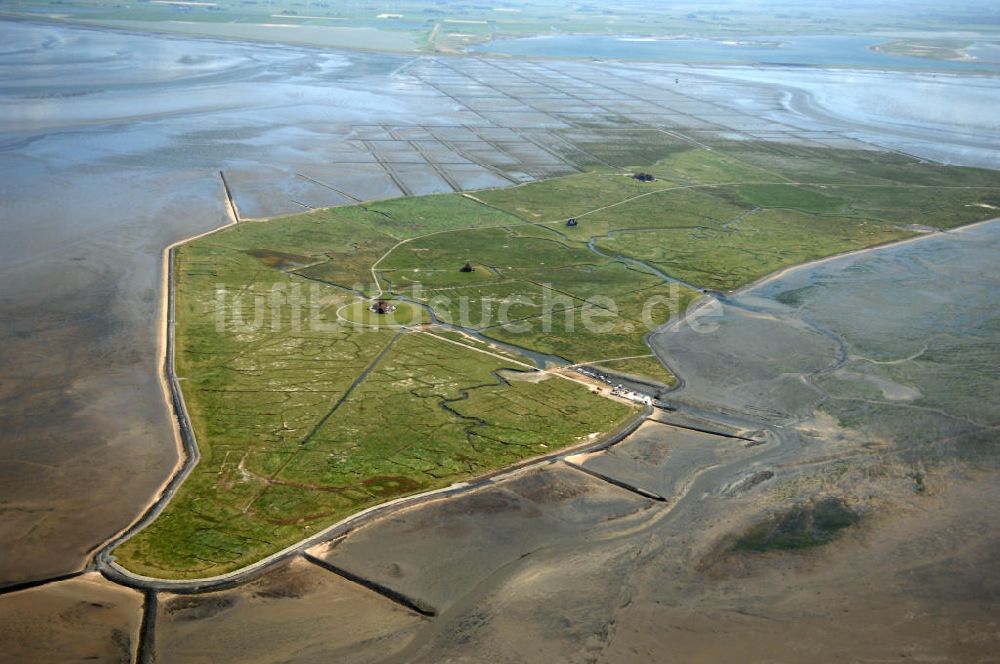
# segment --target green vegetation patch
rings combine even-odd
[[[737,185],[751,183],[782,183],[789,179],[769,168],[769,164],[774,148],[769,144],[756,143],[752,144],[722,144],[721,149],[699,149],[692,147],[685,151],[675,152],[646,170],[658,178],[675,181],[681,184],[728,185]],[[758,158],[749,160],[748,154]]]
[[[573,362],[593,362],[608,358],[648,354],[649,349],[644,340],[645,334],[663,324],[674,314],[682,313],[700,293],[686,288],[671,285],[589,299],[577,303],[569,294],[555,294],[545,314],[483,329],[483,335],[502,341],[560,357]]]
[[[553,179],[506,189],[499,189],[477,192],[474,196],[495,208],[501,209],[530,222],[564,222],[571,217],[576,217],[604,206],[674,186],[670,181],[660,180],[649,183],[638,182],[623,172],[601,171]]]
[[[703,182],[733,182],[740,184],[755,180],[759,182],[806,184],[848,184],[868,186],[882,185],[997,188],[998,172],[986,169],[930,163],[900,154],[877,151],[811,147],[791,144],[735,141],[730,142],[716,141],[712,150],[682,153],[665,160],[652,172],[670,174],[690,163],[699,164],[701,175],[693,179]]]
[[[689,142],[659,130],[628,130],[610,131],[604,130],[598,138],[590,134],[573,132],[567,137],[577,148],[577,153],[566,155],[582,166],[587,167],[633,168],[649,166],[663,159],[668,154],[690,150],[691,146]]]
[[[625,422],[635,411],[561,377],[525,374],[524,357],[503,349],[502,343],[670,383],[674,379],[650,354],[643,335],[684,310],[703,288],[736,289],[785,266],[910,236],[913,224],[948,226],[995,217],[1000,173],[925,164],[897,155],[720,141],[712,150],[663,145],[666,157],[644,170],[657,176],[653,182],[638,182],[625,171],[605,167],[583,174],[502,190],[402,199],[319,211],[258,223],[242,223],[181,246],[176,253],[176,367],[202,459],[157,520],[115,550],[120,562],[133,571],[160,577],[197,578],[229,572],[259,560],[371,505],[456,482],[590,437]],[[793,508],[743,534],[735,546],[745,551],[802,548],[824,542],[857,519],[846,505],[831,499]],[[355,290],[396,303],[393,324],[427,323],[423,307],[406,303],[404,295],[430,307],[443,320],[480,331],[487,341],[440,327],[387,329]],[[795,306],[802,294],[789,292],[783,301]]]
[[[834,195],[848,203],[853,215],[904,225],[913,225],[950,228],[1000,215],[1000,192],[994,187],[939,186],[935,185],[919,186],[894,185],[888,186],[844,186],[826,186],[823,192]]]
[[[495,325],[502,321],[516,321],[541,315],[545,299],[543,288],[539,285],[518,279],[472,286],[439,289],[424,292],[424,300],[434,311],[441,322],[469,329],[480,329]]]
[[[488,278],[491,268],[498,270],[568,265],[595,262],[595,255],[584,248],[571,247],[559,241],[557,237],[544,238],[520,235],[515,229],[480,229],[458,231],[415,240],[397,248],[379,264],[380,272],[419,270],[425,287],[430,288]],[[459,272],[467,261],[486,268],[471,274]],[[438,281],[443,274],[446,281]]]
[[[587,392],[582,386],[554,377],[537,384],[524,382],[508,383],[496,374],[500,369],[517,370],[521,367],[426,334],[408,334],[401,336],[390,353],[341,406],[335,419],[330,419],[314,433],[308,444],[297,449],[275,478],[292,483],[318,483],[345,491],[357,491],[370,477],[399,476],[410,478],[410,492],[442,486],[463,477],[483,473],[570,443],[628,417],[631,411],[599,398],[580,399]],[[385,497],[385,485],[377,497]]]
[[[720,290],[733,290],[784,267],[850,250],[876,245],[910,236],[911,232],[881,223],[842,217],[818,217],[789,210],[759,210],[727,224],[672,230],[622,231],[599,241],[598,247],[614,254],[630,253],[689,283]]]
[[[377,230],[401,239],[412,238],[438,232],[466,228],[478,228],[522,224],[523,220],[513,215],[484,206],[462,195],[445,194],[395,199],[362,205],[363,209],[376,216],[367,216]]]
[[[732,545],[732,551],[759,552],[807,549],[825,544],[837,537],[842,530],[857,523],[861,517],[841,499],[834,497],[827,497],[819,500],[795,506],[786,511],[772,516],[765,521],[750,528],[736,539]]]
[[[791,185],[775,184],[759,184],[757,185],[743,185],[738,188],[739,195],[745,202],[757,207],[768,208],[789,208],[804,212],[823,213],[846,212],[845,202],[837,197],[822,193],[812,188]]]
[[[663,228],[674,229],[722,228],[726,224],[742,217],[752,210],[752,206],[735,204],[728,200],[730,190],[711,187],[696,187],[671,190],[622,202],[597,211],[580,219],[576,228],[566,231],[580,238],[596,237],[623,231]]]
[[[525,367],[482,344],[459,344],[415,332],[344,324],[336,314],[354,308],[365,323],[380,317],[342,288],[302,277],[294,267],[304,259],[348,251],[356,239],[340,235],[344,216],[307,215],[234,227],[180,247],[176,262],[177,287],[176,366],[201,453],[202,459],[157,520],[114,551],[120,563],[138,573],[167,578],[197,578],[224,573],[248,565],[362,509],[396,497],[439,487],[562,447],[624,423],[635,409],[593,395],[581,385],[554,376],[540,383],[504,380],[504,372],[522,372]],[[422,316],[423,308],[392,300],[410,319]],[[302,247],[306,232],[319,242],[322,253]]]
[[[230,249],[239,250],[256,260],[255,266],[259,269],[276,269],[282,272],[295,273],[306,279],[347,289],[367,291],[372,289],[371,264],[398,242],[397,238],[376,228],[380,223],[381,217],[358,206],[325,209],[284,218],[277,222],[248,222],[229,229],[223,234],[209,236],[195,245],[201,250],[206,246],[218,246],[224,251]],[[227,252],[227,260],[234,260]],[[212,266],[205,269],[213,269],[220,266]]]
[[[593,364],[600,369],[606,369],[612,372],[649,380],[661,383],[667,386],[673,386],[676,382],[676,377],[653,355],[626,358],[609,360]]]

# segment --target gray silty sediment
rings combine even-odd
[[[650,421],[626,440],[604,452],[590,455],[577,463],[586,468],[651,492],[673,502],[681,495],[693,477],[705,469],[724,461],[731,462],[734,457],[748,456],[744,441],[698,432]]]
[[[412,57],[155,36],[23,22],[0,22],[0,37],[11,46],[0,58],[0,191],[5,209],[0,226],[0,300],[6,325],[0,331],[0,393],[6,430],[0,473],[9,554],[0,561],[0,579],[11,583],[80,569],[92,549],[134,519],[169,473],[177,455],[156,372],[161,249],[167,244],[220,225],[227,219],[218,173],[225,170],[243,217],[298,212],[308,207],[402,194],[396,182],[418,191],[450,191],[452,187],[507,185],[575,170],[587,155],[573,146],[595,140],[618,141],[622,124],[641,116],[640,126],[738,134],[767,129],[778,140],[821,146],[870,147],[843,130],[784,107],[781,86],[727,78],[729,70],[588,63],[485,62],[475,58]],[[607,89],[626,101],[629,117],[607,106]],[[683,73],[685,98],[675,106],[674,78]],[[878,133],[877,125],[861,118],[869,133]],[[815,72],[834,80],[844,74]]]
[[[374,593],[300,559],[296,559],[268,573],[265,577],[235,589],[198,595],[160,595],[157,623],[157,663],[166,664],[204,660],[246,664],[293,660],[297,662],[327,662],[331,661],[376,662],[404,645],[423,622],[421,618]]]
[[[558,464],[531,471],[460,498],[429,504],[366,526],[330,548],[317,547],[316,554],[342,568],[430,604],[441,613],[493,574],[506,573],[522,559],[558,543],[614,530],[636,518],[642,518],[650,503],[645,499],[565,466]],[[387,541],[395,542],[392,547],[384,547]]]
[[[997,453],[989,432],[1000,420],[996,366],[1000,362],[996,297],[1000,279],[994,268],[1000,245],[1000,223],[992,222],[795,270],[733,298],[713,331],[700,333],[682,325],[653,339],[686,381],[676,400],[700,404],[716,401],[721,407],[754,414],[773,413],[779,422],[790,423],[810,417],[814,406],[847,427],[862,430],[876,440],[890,440],[911,455],[931,459],[957,455],[988,459]],[[818,358],[814,362],[798,363],[800,357]],[[838,353],[834,340],[843,345]]]

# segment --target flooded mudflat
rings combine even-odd
[[[797,271],[723,302],[716,332],[669,331],[655,340],[685,382],[673,398],[688,413],[671,421],[681,426],[708,412],[766,432],[748,440],[679,431],[673,424],[649,423],[614,451],[580,461],[583,468],[662,495],[662,503],[563,464],[513,478],[486,491],[422,506],[359,531],[317,555],[437,605],[438,616],[429,620],[302,559],[239,588],[190,597],[159,595],[156,646],[158,661],[240,661],[293,659],[554,661],[571,653],[580,660],[648,661],[660,652],[693,652],[723,625],[735,635],[730,644],[779,661],[830,661],[847,646],[823,627],[890,624],[908,654],[957,660],[997,650],[991,615],[997,598],[995,502],[974,488],[992,478],[940,470],[953,461],[992,462],[996,406],[996,225],[987,225]],[[623,128],[667,127],[697,140],[715,136],[863,149],[886,146],[961,163],[996,165],[995,79],[897,78],[898,106],[889,105],[880,85],[852,85],[851,73],[707,68],[543,63],[345,53],[0,22],[5,49],[0,55],[0,307],[0,394],[5,425],[0,463],[0,586],[82,569],[91,551],[137,515],[172,469],[177,450],[157,376],[162,247],[227,221],[219,171],[227,173],[241,216],[257,217],[368,199],[514,183],[584,169],[577,146],[618,141]],[[0,652],[65,662],[64,651],[111,661],[136,651],[143,596],[88,576],[0,596],[4,622]],[[862,530],[813,563],[785,562],[728,576],[712,560],[718,542],[763,508],[832,490],[892,498],[891,508],[872,508],[894,531]],[[804,654],[761,625],[783,624],[806,613],[817,650]],[[870,544],[864,565],[878,575],[855,574],[857,542]],[[925,112],[928,97],[953,103],[961,113]],[[609,109],[608,88],[628,110]],[[975,542],[953,546],[967,532],[980,533]],[[837,85],[852,97],[823,93]],[[820,588],[821,604],[804,587]]]
[[[811,417],[818,411],[846,428],[862,431],[874,441],[900,447],[911,458],[937,459],[969,455],[987,460],[998,452],[991,431],[1000,421],[997,338],[1000,276],[994,268],[1000,245],[1000,222],[989,222],[909,242],[799,268],[731,297],[705,302],[702,313],[708,314],[693,326],[681,323],[652,340],[686,381],[673,398],[701,406],[721,406],[787,426]]]
[[[195,595],[161,595],[157,605],[156,661],[165,663],[214,662],[265,663],[279,661],[312,662],[348,661],[355,662],[377,662],[402,647],[424,623],[423,618],[392,604],[370,591],[300,559],[291,562],[257,581],[233,590]]]
[[[757,64],[838,65],[904,69],[998,69],[997,63],[986,57],[981,61],[946,61],[879,52],[872,48],[885,42],[884,37],[859,35],[751,36],[727,39],[683,38],[662,38],[621,35],[582,35],[564,34],[496,40],[473,48],[475,52],[498,53],[527,57],[596,58],[695,63],[752,63]]]
[[[850,136],[937,161],[993,168],[1000,168],[1000,119],[986,109],[1000,102],[1000,84],[996,75],[969,76],[953,73],[921,73],[888,71],[784,69],[733,67],[719,73],[727,80],[743,80],[764,88],[772,86],[782,90],[781,118],[762,108],[767,116],[784,120],[784,112],[793,111],[798,118],[793,123],[806,128],[813,121],[819,126],[839,126]]]
[[[136,650],[143,600],[142,593],[111,584],[95,572],[44,587],[30,589],[5,598],[0,605],[0,618],[3,622],[3,659],[12,662],[57,662],[77,661],[130,662]]]

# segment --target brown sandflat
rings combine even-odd
[[[143,599],[140,593],[110,583],[94,572],[80,577],[0,597],[0,661],[61,664],[88,661],[126,663],[132,661],[139,627]]]
[[[160,595],[158,607],[156,642],[156,661],[160,663],[250,664],[286,661],[303,662],[374,662],[405,645],[424,620],[376,594],[301,559],[297,559],[258,580],[236,589],[199,595]]]
[[[625,525],[644,518],[650,501],[557,463],[522,474],[466,496],[431,503],[370,524],[335,545],[316,547],[312,553],[335,565],[424,602],[442,612],[457,603],[467,601],[466,594],[474,594],[478,585],[518,567],[520,561],[551,548],[555,543],[609,535]]]

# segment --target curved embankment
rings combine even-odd
[[[92,565],[110,580],[133,588],[163,590],[174,592],[201,592],[233,586],[253,578],[268,569],[318,543],[341,535],[376,517],[423,502],[454,495],[479,488],[511,474],[532,467],[552,462],[565,456],[604,449],[620,441],[637,428],[652,412],[651,408],[622,427],[599,440],[553,452],[477,478],[425,493],[404,497],[366,509],[339,522],[310,537],[240,570],[209,578],[189,580],[172,580],[158,579],[133,573],[117,564],[110,552],[157,517],[199,461],[200,454],[178,381],[173,369],[175,292],[174,258],[177,246],[229,227],[223,226],[175,243],[164,250],[164,278],[161,341],[163,363],[161,377],[165,397],[177,422],[175,434],[179,450],[179,460],[171,475],[138,519],[106,543],[95,553]],[[882,245],[827,257],[784,269],[737,290],[734,294],[747,290],[795,269],[828,261],[847,255],[871,251],[889,245]],[[649,342],[650,335],[667,330],[684,318],[679,314],[646,336],[646,343],[665,366],[669,366]],[[224,180],[226,192],[226,206],[232,223],[238,223],[238,216]],[[891,243],[911,242],[936,235],[930,234]],[[675,390],[683,386],[683,379],[679,375]]]
[[[98,571],[106,578],[114,582],[131,588],[179,593],[198,593],[229,588],[249,581],[270,569],[320,543],[342,536],[376,518],[430,501],[458,495],[485,487],[532,468],[553,463],[567,456],[598,451],[609,448],[633,433],[654,411],[648,406],[643,412],[605,437],[527,460],[506,468],[443,488],[400,498],[365,509],[309,537],[247,567],[225,574],[202,579],[184,580],[159,579],[136,574],[118,565],[110,554],[113,549],[152,521],[169,501],[177,489],[197,463],[198,455],[186,455],[183,469],[175,475],[167,489],[161,493],[156,502],[135,524],[106,545],[95,555],[94,562]],[[173,403],[178,404],[177,418],[179,423],[187,418],[182,398]],[[189,427],[185,447],[197,444]],[[171,386],[177,386],[171,365]]]
[[[109,552],[153,521],[161,512],[200,460],[200,454],[174,368],[174,330],[175,296],[174,262],[176,245],[168,248],[166,252],[166,299],[165,342],[161,379],[166,383],[166,396],[176,423],[175,433],[180,441],[180,453],[179,464],[153,501],[136,521],[104,545],[94,556],[94,562],[98,570],[111,580],[118,580],[106,573],[107,569],[118,568]],[[131,586],[141,588],[147,586]]]
[[[742,295],[797,271],[813,268],[833,261],[861,256],[873,252],[920,242],[946,234],[960,234],[980,226],[999,222],[1000,216],[947,229],[935,229],[916,236],[899,239],[859,249],[849,250],[795,265],[785,267],[730,292],[724,293],[709,291],[690,304],[688,311],[693,315],[701,308],[709,305],[711,300],[720,300],[727,303],[732,298]],[[658,328],[646,336],[665,332],[682,322],[683,317],[675,316]]]
[[[174,268],[176,249],[183,244],[215,233],[241,222],[221,172],[229,223],[171,244],[163,252],[163,267],[160,344],[162,361],[160,380],[166,403],[176,421],[174,433],[178,449],[178,460],[170,475],[137,519],[97,549],[87,569],[95,569],[111,581],[131,588],[182,593],[204,592],[232,587],[252,579],[269,569],[319,543],[342,535],[376,517],[424,502],[454,495],[477,489],[524,470],[554,462],[567,455],[598,451],[614,445],[632,433],[653,412],[650,407],[625,424],[601,438],[529,459],[509,467],[440,489],[404,497],[363,510],[309,537],[251,565],[223,575],[190,580],[159,579],[134,573],[115,563],[112,551],[153,521],[163,510],[196,466],[200,458],[200,453],[174,367],[174,332],[176,297],[176,282]]]
[[[863,248],[842,252],[796,265],[787,266],[728,293],[721,293],[714,291],[704,291],[703,295],[692,301],[683,315],[677,314],[660,326],[644,335],[644,342],[650,349],[659,362],[676,378],[675,383],[665,392],[676,392],[684,387],[684,377],[673,368],[651,340],[655,336],[665,333],[693,317],[697,319],[699,311],[715,302],[731,303],[731,298],[747,293],[796,271],[808,269],[837,260],[859,256],[872,252],[919,242],[945,234],[954,234],[964,232],[979,226],[999,222],[1000,216],[948,229],[937,229],[912,237],[905,238]]]
[[[204,579],[182,580],[159,579],[134,573],[117,564],[111,552],[155,519],[162,511],[198,463],[200,454],[178,379],[174,371],[174,318],[176,294],[174,272],[175,249],[184,243],[218,231],[227,225],[173,244],[165,250],[165,276],[163,328],[163,360],[161,378],[166,399],[177,423],[175,431],[180,447],[180,459],[171,476],[141,516],[131,525],[102,546],[94,555],[93,565],[106,579],[130,588],[178,593],[198,593],[229,588],[249,581],[275,566],[317,544],[343,535],[375,518],[429,501],[457,495],[478,489],[530,468],[552,463],[569,455],[599,451],[615,445],[636,430],[654,412],[650,406],[633,419],[596,441],[590,441],[526,460],[512,466],[440,489],[404,497],[363,510],[305,539],[240,570]]]

